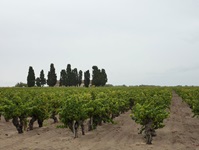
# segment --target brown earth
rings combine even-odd
[[[95,130],[90,132],[86,131],[86,135],[83,136],[79,134],[79,138],[73,140],[73,135],[68,129],[64,129],[56,128],[57,124],[53,124],[53,120],[49,120],[44,123],[44,127],[38,128],[36,124],[34,130],[26,132],[23,134],[18,134],[15,129],[11,122],[5,122],[3,118],[0,122],[0,150],[199,150],[199,118],[192,118],[192,114],[191,110],[186,103],[182,102],[182,100],[177,94],[173,93],[171,108],[171,113],[169,118],[165,122],[165,127],[161,129],[157,130],[157,136],[153,140],[151,145],[146,145],[145,140],[142,135],[138,134],[138,129],[140,126],[135,123],[129,116],[130,112],[121,115],[115,119],[116,124],[104,124],[100,126]]]

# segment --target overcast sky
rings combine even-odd
[[[92,66],[97,65],[100,69],[104,68],[108,76],[108,84],[119,85],[125,84],[130,85],[150,84],[157,85],[199,85],[199,0],[36,0],[32,1],[26,0],[0,0],[0,86],[13,86],[18,82],[27,82],[28,69],[31,65],[35,72],[37,78],[43,68],[46,77],[51,65],[49,64],[54,63],[57,75],[59,80],[61,69],[66,69],[67,64],[71,64],[72,68],[84,71],[89,69],[92,73]]]

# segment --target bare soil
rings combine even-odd
[[[157,136],[153,138],[152,145],[146,145],[143,135],[138,134],[138,129],[140,126],[135,123],[130,117],[130,111],[126,113],[121,115],[115,119],[116,124],[104,124],[100,126],[95,130],[90,132],[86,131],[86,135],[82,136],[79,132],[79,138],[75,139],[73,138],[73,134],[67,129],[56,128],[57,124],[53,124],[53,120],[48,120],[44,123],[44,127],[38,128],[36,123],[34,126],[34,130],[26,132],[22,134],[18,134],[15,128],[11,122],[7,122],[2,118],[0,122],[0,150],[199,150],[199,118],[192,118],[193,114],[192,114],[191,110],[186,103],[182,102],[182,100],[177,94],[173,93],[172,103],[170,110],[171,113],[169,118],[165,122],[165,127],[157,130]]]

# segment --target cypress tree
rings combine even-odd
[[[43,69],[42,71],[41,69],[40,76],[40,81],[42,88],[46,83],[46,79],[44,73]]]
[[[66,86],[72,86],[71,79],[72,71],[71,70],[71,66],[72,65],[68,64],[66,70]]]
[[[80,69],[78,76],[78,85],[81,86],[82,82],[82,71]]]
[[[48,75],[47,84],[51,87],[55,86],[57,82],[57,76],[55,72],[54,64],[52,63],[50,66],[50,72],[49,70]]]
[[[105,86],[107,82],[108,81],[107,76],[105,69],[102,69],[101,74],[101,86]]]
[[[85,87],[89,87],[90,81],[90,74],[88,69],[84,74],[84,83]]]
[[[78,73],[77,68],[74,68],[71,73],[71,85],[74,86],[78,86]]]
[[[92,77],[93,77],[92,81],[92,85],[99,86],[104,86],[107,82],[108,81],[107,76],[105,69],[100,70],[97,66],[93,66],[92,69],[93,69],[93,73]]]
[[[36,85],[39,87],[41,87],[41,81],[39,77],[37,77],[36,80]]]
[[[27,78],[27,83],[28,87],[32,87],[35,86],[35,74],[33,69],[31,65],[29,68],[29,70]]]
[[[92,80],[92,85],[99,86],[101,85],[101,80],[100,77],[101,79],[100,75],[101,77],[100,68],[99,70],[97,66],[93,66],[92,69],[93,69]]]
[[[61,70],[60,75],[60,81],[59,86],[66,86],[66,72],[63,68],[63,70]]]

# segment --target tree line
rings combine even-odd
[[[33,67],[31,65],[29,68],[27,79],[27,86],[30,87],[36,86],[41,87],[45,86],[46,84],[51,87],[53,87],[57,84],[59,86],[67,86],[65,87],[74,86],[81,86],[83,83],[85,87],[89,87],[90,85],[95,86],[105,86],[108,80],[107,75],[105,69],[100,69],[96,66],[93,66],[92,69],[92,80],[90,79],[91,77],[89,70],[85,71],[83,75],[82,69],[78,71],[77,68],[72,69],[70,64],[67,65],[66,69],[62,69],[60,72],[60,78],[61,79],[57,80],[57,75],[55,71],[55,68],[53,63],[51,63],[50,66],[50,71],[48,71],[48,74],[46,79],[45,77],[44,70],[41,70],[40,75],[40,76],[36,78],[35,75]],[[84,74],[84,78],[83,80],[83,76]]]

